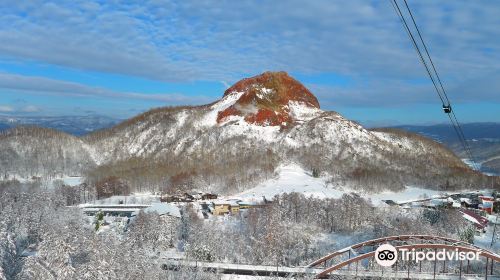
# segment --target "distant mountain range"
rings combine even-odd
[[[486,122],[484,123],[472,123],[462,124],[461,126],[468,143],[471,148],[471,151],[476,160],[481,164],[481,169],[486,172],[490,172],[500,174],[500,123],[494,123]],[[464,150],[458,139],[456,133],[451,125],[445,124],[437,124],[439,125],[420,126],[410,125],[396,126],[395,128],[417,133],[435,140],[447,146],[457,154],[462,157],[466,157]]]
[[[45,128],[49,128],[65,132],[66,133],[77,136],[81,136],[97,130],[110,127],[120,122],[120,120],[104,116],[97,115],[75,116],[57,116],[53,117],[41,116],[10,116],[0,115],[0,132],[12,128],[20,126],[36,126]]]

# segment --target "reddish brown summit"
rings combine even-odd
[[[315,96],[299,82],[291,77],[285,72],[266,72],[260,75],[244,79],[238,82],[225,91],[224,96],[243,92],[242,96],[238,99],[236,103],[222,111],[218,112],[217,122],[220,123],[230,116],[243,116],[247,122],[259,125],[268,126],[280,126],[285,127],[294,122],[289,113],[289,102],[294,101],[309,107],[320,108],[319,103]]]

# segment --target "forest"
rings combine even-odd
[[[201,271],[180,268],[176,271],[162,270],[162,258],[177,254],[191,260],[286,266],[304,265],[327,253],[361,240],[390,235],[420,233],[441,235],[471,241],[474,231],[456,210],[448,209],[410,209],[406,211],[394,211],[389,207],[374,207],[369,200],[356,195],[345,195],[338,199],[319,199],[296,193],[284,194],[274,197],[270,206],[260,209],[251,209],[226,219],[203,220],[189,203],[181,207],[181,218],[161,218],[154,213],[141,213],[121,231],[96,231],[95,218],[86,216],[73,205],[80,199],[75,199],[75,193],[82,195],[87,194],[62,185],[52,189],[41,188],[38,183],[22,184],[16,181],[7,181],[0,184],[0,279],[181,279],[219,279],[216,275]]]

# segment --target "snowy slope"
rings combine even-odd
[[[431,198],[445,194],[445,191],[438,191],[431,189],[412,186],[407,186],[399,191],[384,191],[376,193],[364,192],[346,187],[335,186],[327,182],[327,178],[324,177],[314,178],[311,173],[305,170],[297,164],[293,163],[288,163],[278,167],[276,171],[276,177],[260,183],[255,187],[232,196],[230,198],[240,199],[244,201],[262,201],[264,197],[269,200],[276,195],[295,192],[301,193],[307,196],[312,196],[318,198],[340,198],[343,194],[356,193],[363,197],[371,200],[374,205],[380,205],[384,204],[383,200],[392,200],[398,203],[420,199],[427,197]]]
[[[260,200],[264,197],[267,199],[271,199],[276,195],[295,192],[301,193],[307,196],[312,196],[320,198],[340,198],[344,192],[342,189],[335,189],[332,185],[327,183],[327,178],[322,177],[318,178],[314,178],[311,174],[307,172],[297,164],[293,163],[280,165],[276,171],[278,173],[277,177],[263,182],[252,188],[234,196],[246,201],[249,200]]]

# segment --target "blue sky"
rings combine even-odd
[[[323,109],[337,111],[349,118],[371,126],[397,124],[426,124],[447,122],[441,110],[439,101],[389,1],[189,1],[77,1],[1,1],[0,11],[0,115],[77,115],[98,114],[121,118],[127,118],[154,107],[209,103],[221,97],[227,86],[245,77],[256,75],[267,70],[285,70],[303,83],[317,96]],[[409,1],[459,119],[463,122],[500,121],[500,16],[500,3],[492,1],[453,1]]]

